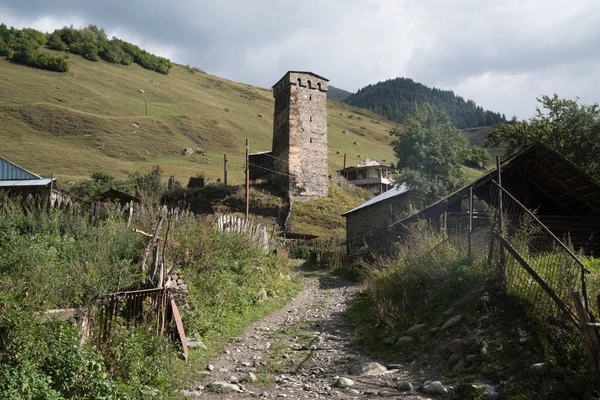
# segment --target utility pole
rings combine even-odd
[[[343,175],[347,180],[346,165],[346,153],[344,153],[343,170]]]
[[[247,221],[249,218],[249,141],[250,140],[246,139],[246,173],[245,194],[246,201],[245,208],[245,217]]]
[[[499,216],[498,225],[499,233],[501,236],[504,235],[503,197],[502,194],[502,186],[501,163],[500,156],[496,157],[497,174],[498,186],[499,184],[498,193],[498,212]],[[504,249],[501,243],[499,244],[500,254],[500,259],[502,271],[502,277],[504,277],[505,271],[504,272],[505,264],[505,256]]]
[[[227,157],[225,153],[224,156],[224,184],[226,187],[228,183],[227,180]]]

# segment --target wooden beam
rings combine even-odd
[[[518,173],[525,178],[531,183],[539,190],[545,195],[550,198],[563,208],[572,215],[576,215],[576,213],[572,211],[569,207],[560,200],[553,195],[551,194],[539,184],[533,180],[528,176],[520,172]]]
[[[588,200],[580,195],[567,185],[561,180],[557,180],[552,172],[547,170],[547,169],[536,160],[534,160],[534,162],[551,175],[553,180],[562,186],[567,190],[572,193],[579,199],[582,201],[591,208],[596,211],[600,210],[598,206]]]

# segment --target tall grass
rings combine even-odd
[[[0,200],[0,398],[23,399],[101,398],[110,399],[134,399],[174,396],[182,380],[178,350],[164,338],[154,335],[155,324],[131,326],[119,319],[113,321],[113,329],[107,347],[100,351],[90,344],[80,344],[77,327],[68,322],[43,322],[36,318],[36,312],[59,307],[82,307],[92,304],[98,294],[137,288],[142,284],[140,259],[148,239],[127,228],[126,221],[118,217],[109,217],[93,225],[82,217],[73,217],[61,210],[23,210],[19,204],[3,196]],[[189,288],[185,304],[180,304],[187,335],[203,338],[210,345],[217,342],[213,338],[228,338],[246,324],[287,299],[299,287],[290,277],[290,268],[284,256],[266,252],[252,243],[246,235],[216,231],[213,221],[206,219],[200,222],[192,220],[181,221],[172,226],[168,247],[167,265],[183,273]],[[136,227],[149,230],[156,221],[135,221]],[[264,299],[262,288],[269,298]]]

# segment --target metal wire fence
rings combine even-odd
[[[503,276],[507,292],[528,302],[537,316],[545,320],[548,316],[561,317],[567,316],[572,319],[576,319],[572,304],[574,291],[582,292],[586,309],[589,313],[589,308],[585,276],[587,269],[579,259],[570,245],[569,237],[558,238],[529,210],[507,191],[492,180],[491,191],[495,212],[492,238],[490,244],[490,262],[498,267],[499,273]]]

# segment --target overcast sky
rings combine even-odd
[[[137,44],[141,47],[179,63],[190,64],[222,77],[268,88],[288,70],[309,70],[329,78],[332,85],[351,91],[382,80],[405,76],[427,85],[448,89],[491,110],[524,118],[532,117],[536,105],[535,98],[545,94],[571,98],[578,96],[583,104],[600,102],[600,0],[348,0],[167,0],[0,0],[0,21],[15,27],[33,27],[47,32],[71,23],[78,27],[94,24],[106,28],[107,33]]]

